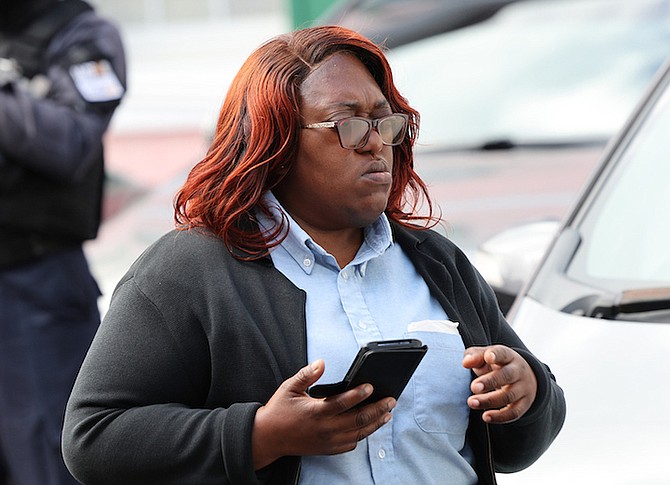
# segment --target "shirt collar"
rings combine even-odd
[[[311,274],[315,262],[339,271],[335,258],[315,242],[283,208],[272,192],[268,191],[263,196],[262,201],[270,210],[270,218],[261,211],[256,211],[257,219],[264,232],[268,232],[284,219],[288,224],[288,231],[286,237],[278,247],[286,251],[307,274]],[[364,242],[354,259],[349,265],[357,267],[360,273],[364,276],[368,261],[373,258],[382,255],[387,249],[393,245],[393,240],[391,226],[386,216],[383,212],[376,220],[364,228]]]

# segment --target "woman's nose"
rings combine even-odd
[[[384,145],[381,137],[379,133],[377,128],[372,128],[368,137],[367,143],[356,151],[378,153],[383,149]]]

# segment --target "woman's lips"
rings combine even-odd
[[[375,160],[370,166],[363,175],[363,177],[372,181],[376,183],[383,184],[391,184],[392,180],[391,172],[388,166],[385,161],[381,160]]]
[[[390,172],[386,171],[372,171],[370,172],[366,172],[363,177],[375,183],[387,185],[391,184],[392,180],[392,176]]]

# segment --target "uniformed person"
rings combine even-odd
[[[81,0],[0,0],[0,484],[26,485],[77,484],[64,466],[60,450],[60,433],[65,404],[77,371],[100,321],[97,303],[99,291],[82,252],[82,241],[95,237],[100,220],[103,174],[102,137],[125,91],[125,59],[119,31]]]

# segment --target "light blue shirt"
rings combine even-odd
[[[435,484],[465,485],[477,483],[477,477],[469,462],[472,456],[464,442],[470,413],[465,400],[469,395],[470,372],[461,366],[464,347],[455,322],[450,322],[444,310],[431,295],[426,284],[399,246],[393,243],[390,224],[384,214],[364,230],[364,242],[353,261],[341,269],[333,257],[311,239],[307,233],[286,213],[290,228],[286,239],[271,252],[273,263],[292,283],[306,292],[307,347],[308,361],[324,358],[326,369],[319,383],[337,382],[342,379],[359,348],[370,341],[403,338],[418,338],[428,346],[428,351],[392,412],[392,420],[363,441],[351,452],[330,456],[306,456],[302,458],[300,485]],[[257,212],[262,227],[268,230],[276,223]],[[264,199],[276,208],[281,206],[269,192]],[[281,220],[276,212],[275,221]]]

